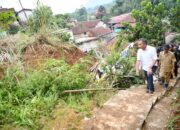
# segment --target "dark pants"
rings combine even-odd
[[[177,62],[175,62],[174,67],[174,72],[176,78],[178,75],[178,66]]]
[[[153,92],[154,92],[154,88],[153,79],[153,74],[156,70],[157,68],[158,67],[154,66],[152,68],[153,73],[151,74],[147,74],[147,71],[144,70],[144,72],[147,82],[147,90],[149,90]]]

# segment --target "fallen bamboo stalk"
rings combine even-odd
[[[64,94],[69,93],[78,93],[83,92],[94,91],[98,91],[111,90],[124,90],[128,88],[101,88],[99,89],[87,89],[73,90],[66,90],[62,93]]]

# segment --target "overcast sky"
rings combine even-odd
[[[42,3],[51,7],[54,14],[63,13],[68,13],[72,12],[77,8],[79,8],[83,6],[87,7],[91,7],[102,4],[108,3],[114,0],[40,0]],[[17,11],[21,10],[21,7],[18,1],[19,0],[0,0],[0,6],[2,6],[4,8],[15,8],[16,12]],[[21,0],[22,3],[25,9],[26,8],[32,9],[36,7],[36,1],[38,0]]]

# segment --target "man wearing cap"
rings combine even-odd
[[[160,52],[159,58],[160,76],[161,81],[160,84],[164,86],[162,87],[168,88],[169,80],[170,82],[171,73],[173,73],[174,68],[174,64],[176,60],[174,54],[168,50],[170,49],[169,45],[166,44],[164,47],[164,51]]]
[[[153,77],[153,73],[156,69],[155,65],[157,60],[157,56],[156,49],[154,47],[147,45],[147,41],[143,38],[142,38],[137,41],[138,47],[139,48],[137,53],[136,70],[136,75],[139,75],[139,68],[141,64],[143,71],[144,69],[144,73],[147,81],[147,91],[145,92],[152,94],[154,91]]]

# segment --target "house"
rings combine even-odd
[[[93,20],[95,21],[85,21],[80,23],[76,23],[78,24],[74,27],[73,28],[72,30],[74,37],[75,42],[77,39],[87,37],[87,34],[86,33],[90,30],[97,27],[106,27],[106,26],[102,21],[98,20]]]
[[[87,36],[87,37],[77,39],[76,42],[77,46],[83,51],[85,52],[89,52],[90,50],[95,49],[109,41],[113,36],[113,34],[111,30],[112,29],[102,27],[99,27],[91,29],[90,30],[86,32]]]
[[[20,25],[22,25],[26,24],[27,21],[30,15],[32,15],[32,10],[30,9],[23,9],[17,12],[15,12],[17,18],[17,22],[18,21]]]
[[[130,25],[135,26],[136,22],[134,18],[131,17],[130,13],[125,13],[127,14],[124,14],[110,18],[110,21],[108,22],[108,26],[116,33],[120,32],[122,29],[126,29],[127,28],[123,26],[122,23],[125,22],[129,23]]]
[[[32,14],[32,10],[30,9],[23,9],[19,11],[15,11],[15,9],[13,8],[2,8],[1,6],[0,11],[0,13],[6,11],[11,11],[15,14],[14,15],[17,19],[18,20],[13,23],[14,26],[24,25],[26,22],[28,17]]]

